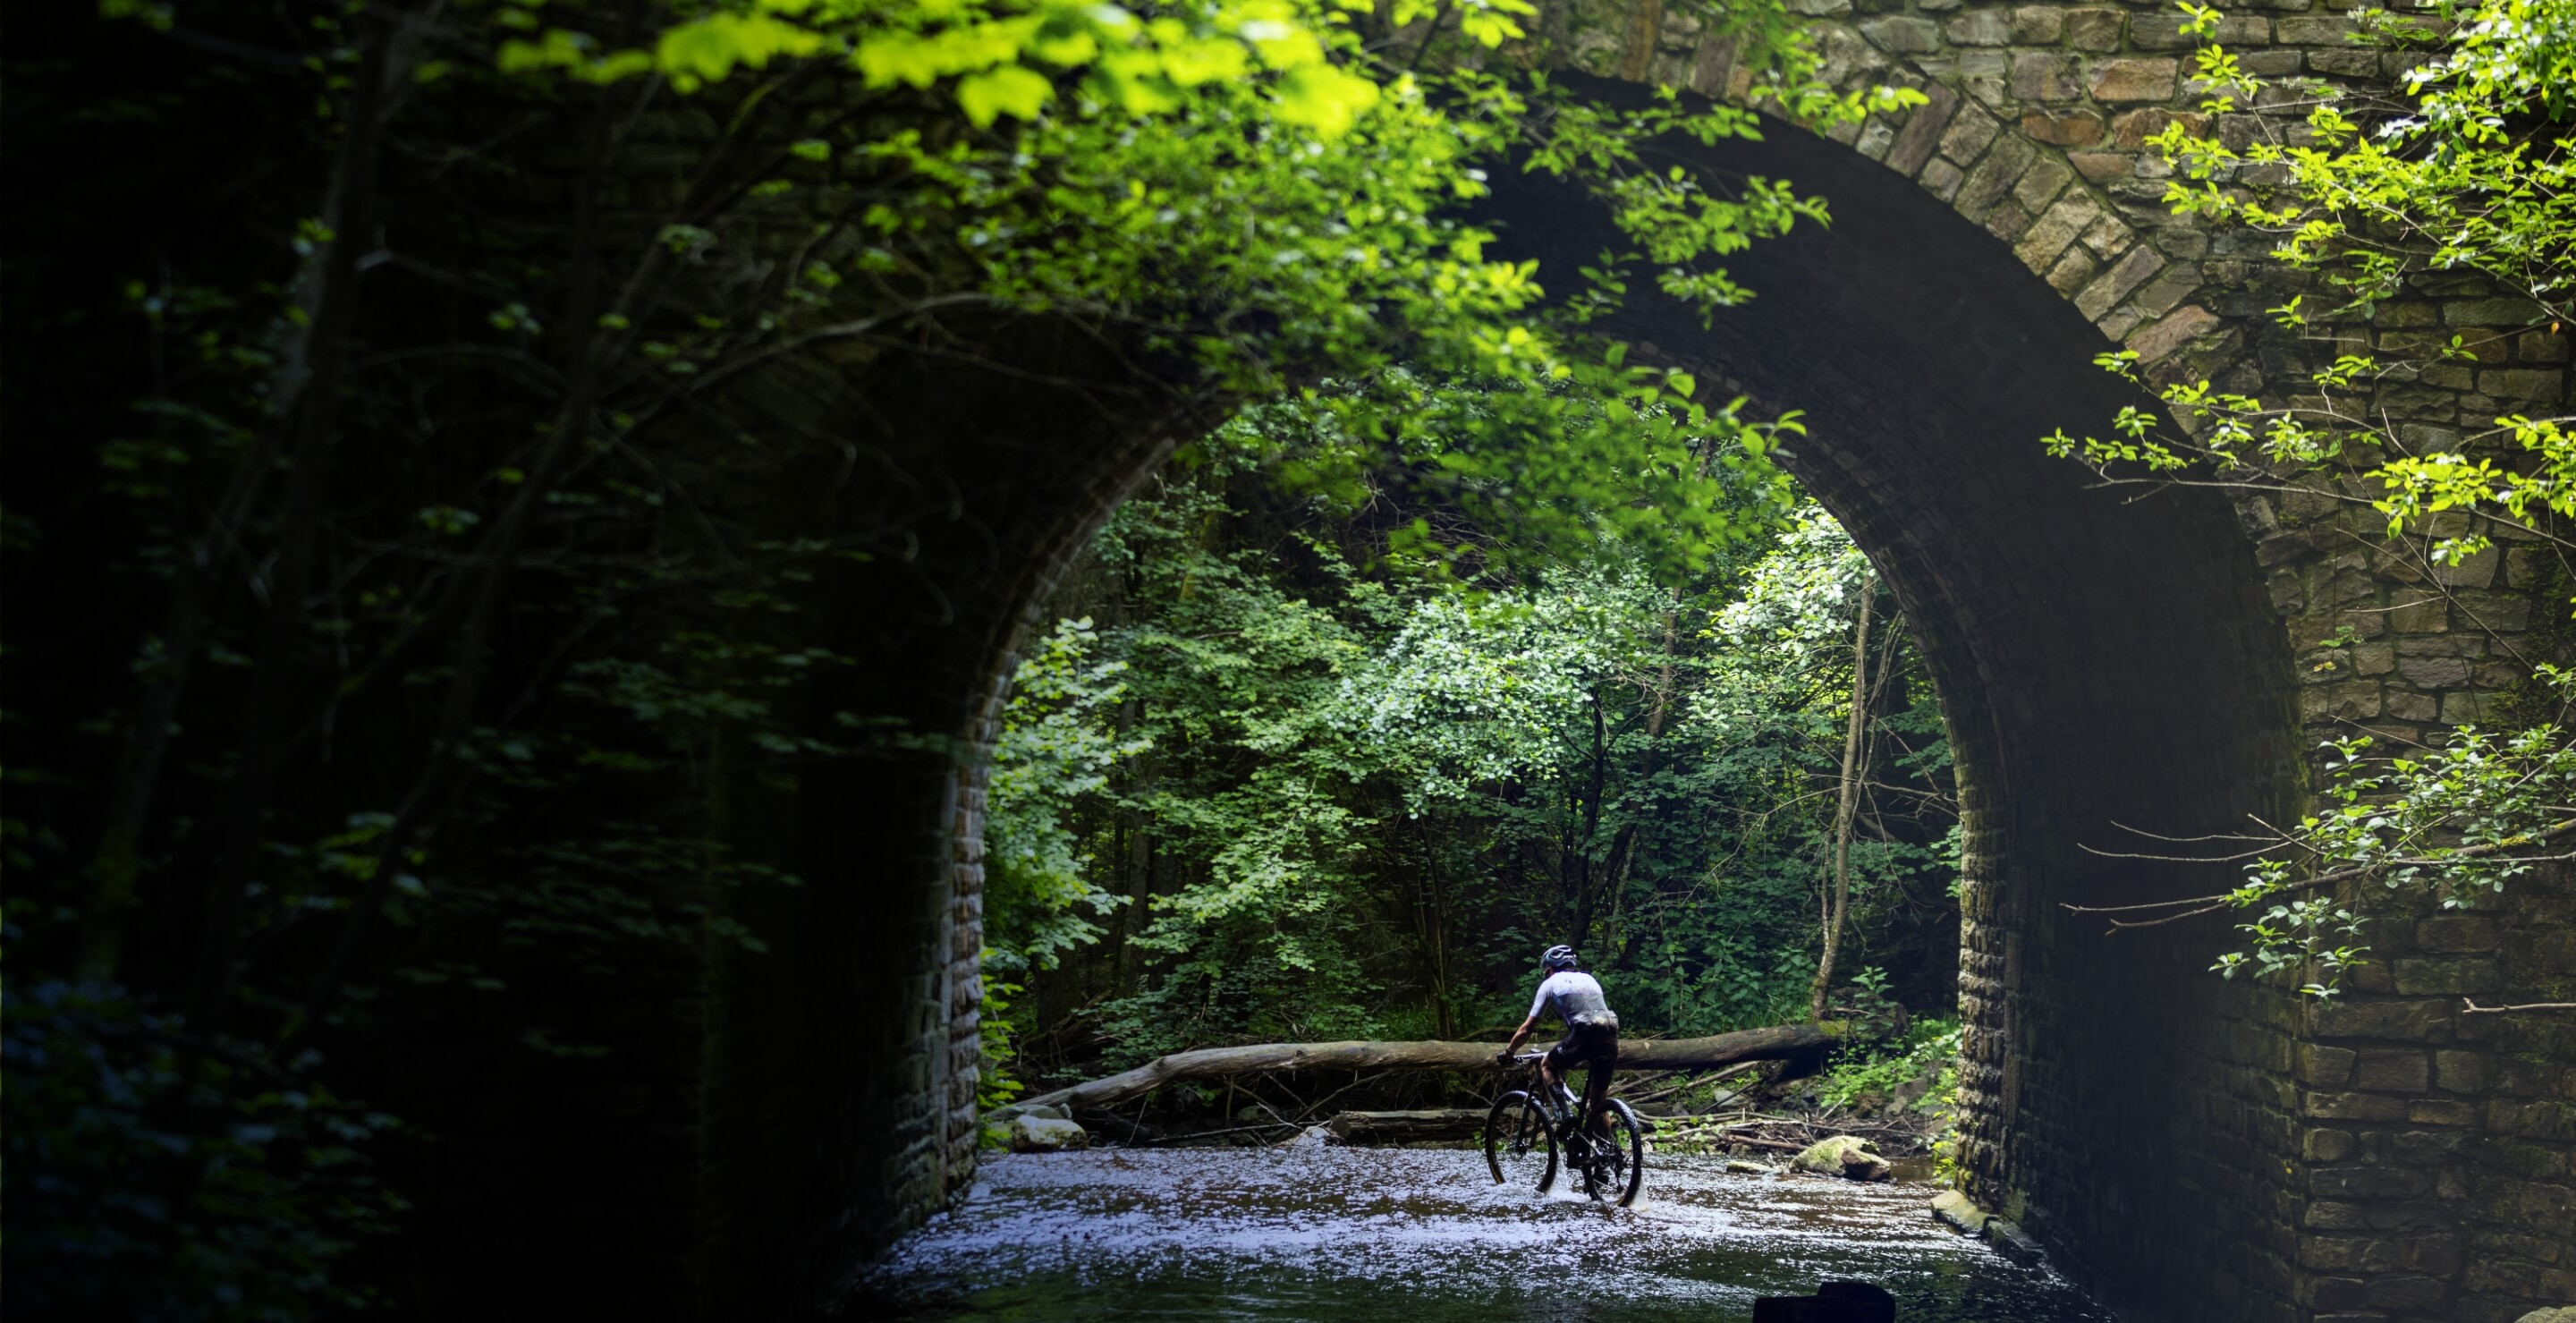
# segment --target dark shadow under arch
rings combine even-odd
[[[2170,897],[2218,880],[2207,871],[2109,861],[2082,848],[2153,849],[2115,823],[2173,832],[2211,831],[2296,804],[2301,779],[2295,685],[2286,633],[2229,503],[2211,491],[2112,492],[2088,488],[2080,466],[2044,456],[2038,439],[2058,428],[2099,433],[2137,393],[2091,361],[2112,346],[2001,242],[1892,171],[1826,139],[1775,122],[1763,143],[1674,144],[1674,159],[1724,174],[1781,177],[1828,199],[1834,222],[1759,244],[1731,265],[1758,297],[1712,322],[1659,295],[1638,296],[1607,328],[1651,359],[1689,367],[1774,409],[1802,409],[1809,431],[1786,462],[1870,553],[1904,605],[1945,702],[1969,813],[1961,1004],[1970,1021],[1966,1166],[1972,1194],[2038,1230],[2079,1278],[2114,1302],[2195,1317],[2229,1317],[2276,1288],[2290,1249],[2285,1162],[2297,1157],[2287,1109],[2248,1059],[2244,1031],[2270,1008],[2207,975],[2209,933],[2106,935],[2104,924],[2061,907]],[[1503,252],[1563,272],[1623,243],[1585,200],[1539,179],[1501,176],[1493,206]],[[1612,103],[1641,98],[1639,89],[1601,82],[1587,90]]]

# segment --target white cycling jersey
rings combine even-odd
[[[1569,1027],[1579,1022],[1596,1022],[1611,1017],[1601,986],[1592,975],[1578,971],[1566,970],[1549,975],[1538,987],[1529,1018],[1536,1019],[1551,1011]]]

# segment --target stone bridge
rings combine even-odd
[[[2093,490],[2036,442],[2055,428],[2100,431],[2129,394],[2090,359],[2125,345],[2160,379],[2186,373],[2273,400],[2300,392],[2322,348],[2274,331],[2264,242],[2175,222],[2159,204],[2165,170],[2141,143],[2188,108],[2189,46],[2170,8],[1920,0],[1792,0],[1814,25],[1834,79],[1921,87],[1930,104],[1823,138],[1782,126],[1765,143],[1674,150],[1710,168],[1783,176],[1830,199],[1835,223],[1757,247],[1735,269],[1761,296],[1708,330],[1670,306],[1632,308],[1617,333],[1811,425],[1790,465],[1862,542],[1905,603],[1947,705],[1969,817],[1961,1001],[1968,1023],[1964,1164],[1973,1196],[2033,1230],[2063,1269],[2133,1320],[2488,1321],[2576,1297],[2576,1045],[2540,1017],[2464,1016],[2459,993],[2559,1000],[2576,977],[2576,896],[2553,882],[2486,911],[2392,916],[2371,935],[2381,958],[2333,1005],[2299,1004],[2206,974],[2219,925],[2116,936],[2061,908],[2208,892],[2228,874],[2091,854],[2136,847],[2116,823],[2185,835],[2301,807],[2319,739],[2359,728],[2415,739],[2472,716],[2555,639],[2537,553],[2518,544],[2434,574],[2381,547],[2368,519],[2272,498]],[[716,960],[636,994],[632,1052],[565,1098],[626,1100],[562,1141],[619,1170],[607,1208],[540,1173],[493,1186],[546,1247],[569,1299],[710,1319],[800,1315],[825,1308],[865,1258],[966,1187],[974,1171],[982,776],[973,760],[922,755],[812,776],[779,819],[810,885],[744,920],[771,937],[770,956]],[[850,618],[877,622],[839,705],[899,715],[982,748],[1027,618],[1066,556],[1164,451],[1182,422],[1118,429],[1036,387],[978,381],[965,369],[867,389],[917,391],[909,416],[953,419],[893,458],[929,482],[872,499],[917,503],[918,558],[861,572],[846,586]],[[2476,359],[2389,386],[2378,403],[2428,443],[2507,411],[2565,405],[2569,338],[2518,328],[2525,310],[2468,277],[2443,277],[2334,335],[2388,346],[2463,332]],[[1711,97],[1742,96],[1748,77],[1694,12],[1664,0],[1575,0],[1549,9],[1532,48],[1606,100],[1671,83]],[[2229,9],[2220,33],[2254,72],[2381,80],[2389,57],[2351,46],[2345,0],[2277,0]],[[1522,180],[1495,199],[1507,244],[1539,257],[1587,257],[1608,241],[1573,200]],[[2316,648],[2346,626],[2358,647]]]

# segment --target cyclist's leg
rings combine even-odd
[[[1540,1060],[1540,1072],[1548,1087],[1549,1109],[1553,1113],[1560,1105],[1558,1101],[1567,1070],[1585,1061],[1577,1031],[1569,1027],[1565,1037],[1549,1049]]]
[[[1589,1131],[1594,1135],[1608,1137],[1609,1129],[1606,1105],[1615,1073],[1618,1053],[1616,1034],[1615,1030],[1596,1032],[1591,1043],[1587,1043],[1587,1080],[1583,1101],[1583,1111]]]

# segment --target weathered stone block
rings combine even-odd
[[[2106,259],[2112,258],[2128,247],[2135,233],[2115,215],[2107,213],[2086,229],[2082,239],[2083,244],[2097,256]]]
[[[1892,54],[1922,54],[1938,50],[1941,45],[1941,29],[1931,20],[1910,17],[1892,16],[1862,21],[1859,25],[1860,32],[1879,48]]]
[[[2557,369],[2503,369],[2477,372],[2477,388],[2484,393],[2510,400],[2555,402],[2563,394],[2565,374]]]
[[[2239,55],[2239,66],[2247,72],[2263,78],[2285,78],[2298,74],[2302,67],[2301,52],[2294,49],[2275,50],[2248,50]]]
[[[1883,160],[1893,144],[1896,133],[1895,127],[1883,117],[1874,115],[1869,119],[1855,143],[1855,150],[1868,159]]]
[[[2128,178],[2131,158],[2119,152],[2069,152],[2066,156],[2066,165],[2074,165],[2077,175],[2082,175],[2093,183],[2107,183],[2118,178]]]
[[[2398,673],[2411,684],[2427,689],[2441,689],[2465,684],[2470,676],[2468,660],[2452,657],[2413,657],[2400,659],[2397,664]]]
[[[2078,245],[2068,249],[2048,272],[2045,278],[2050,287],[2062,295],[2070,295],[2093,278],[2099,264]]]
[[[2024,135],[2038,141],[2060,146],[2085,146],[2101,141],[2107,122],[2097,113],[2090,110],[2070,111],[2033,111],[2022,115],[2020,126]]]
[[[2202,307],[2195,305],[2182,308],[2127,337],[2126,347],[2138,353],[2141,363],[2152,364],[2170,355],[2198,336],[2216,329],[2221,325],[2220,319]]]
[[[2305,65],[2311,72],[2331,76],[2365,78],[2375,76],[2381,56],[2378,51],[2366,49],[2315,49],[2306,52]]]
[[[2058,214],[2048,211],[2051,202],[2073,177],[2072,169],[2053,155],[2040,155],[2015,184],[2013,196],[2016,203],[2035,216]],[[2080,193],[2067,197],[2067,205],[2073,205],[2080,200],[2084,209],[2083,219],[2070,239],[2079,235],[2100,216],[2099,205]]]
[[[1989,47],[2003,46],[2012,40],[2013,17],[2002,9],[1981,9],[1966,13],[1948,21],[1946,31],[1949,41],[1957,45]]]
[[[2132,17],[2128,26],[2131,40],[2138,48],[2152,50],[2189,50],[2197,47],[2204,38],[2182,31],[2188,20],[2177,11],[2139,13]],[[2271,38],[2271,21],[2259,16],[2231,15],[2221,19],[2214,35],[2217,41],[2233,50],[2266,44]]]
[[[2496,920],[2488,915],[2441,914],[2419,919],[2415,926],[2415,942],[2419,948],[2428,951],[2449,953],[2490,951],[2494,949],[2497,938]]]
[[[2360,1051],[2351,1076],[2352,1086],[2363,1089],[2412,1093],[2424,1091],[2429,1085],[2431,1076],[2428,1055],[2420,1050],[2375,1050]],[[2401,973],[2400,984],[2403,991],[2403,977]]]
[[[2010,39],[2014,44],[2033,45],[2053,44],[2059,41],[2065,26],[2065,11],[2054,6],[2034,5],[2014,9],[2011,14]]]
[[[2208,119],[2205,115],[2193,112],[2180,112],[2159,108],[2126,111],[2116,115],[2111,122],[2114,144],[2125,151],[2139,151],[2144,149],[2148,140],[2164,131],[2168,125],[2180,123],[2186,133],[2197,134],[2205,131]]]
[[[2099,276],[2076,296],[2075,305],[2078,311],[2089,319],[2096,318],[2123,299],[2148,278],[2165,266],[2164,258],[2151,248],[2140,246]]]
[[[2348,721],[2367,720],[2379,716],[2383,706],[2383,688],[2374,681],[2361,680],[2321,686],[2304,691],[2301,695],[2302,720],[2310,722],[2331,720]]]
[[[2133,298],[2131,305],[2147,318],[2160,317],[2171,311],[2199,289],[2203,279],[2202,268],[2196,263],[2180,263],[2152,278]]]
[[[2314,1009],[2312,1023],[2315,1034],[2328,1038],[2370,1038],[2404,1041],[2448,1042],[2452,1035],[2451,1008],[2448,1002],[2422,1000],[2355,1002],[2339,999]]]
[[[2312,1278],[2309,1284],[2311,1302],[2321,1310],[2334,1310],[2355,1308],[2366,1304],[2365,1290],[2368,1282],[2358,1277],[2323,1276]]]
[[[2091,52],[2104,52],[2118,50],[2127,16],[2119,10],[2103,8],[2086,8],[2069,11],[2066,17],[2066,40],[2076,49]]]
[[[2315,1119],[2365,1121],[2398,1121],[2408,1119],[2405,1100],[2364,1093],[2319,1091],[2307,1094],[2302,1101],[2302,1114]]]
[[[2013,96],[2024,101],[2062,102],[2075,100],[2082,92],[2077,60],[2073,56],[2028,51],[2015,53],[2012,58],[2009,86]]]
[[[2405,1276],[2381,1278],[2370,1283],[2364,1294],[2365,1302],[2373,1307],[2392,1311],[2419,1312],[2438,1309],[2449,1296],[2449,1286],[2445,1283],[2429,1276]]]
[[[2299,1048],[2298,1078],[2302,1083],[2323,1087],[2339,1087],[2348,1083],[2357,1057],[2356,1050],[2309,1044]]]
[[[2096,101],[2108,103],[2166,102],[2175,96],[2178,65],[2173,59],[2157,58],[2104,59],[2095,65],[2090,82],[2091,95]]]
[[[2122,340],[2147,318],[2132,305],[2117,308],[2096,319],[2096,327],[2105,338],[2117,342]],[[2286,611],[2294,608],[2282,597],[2279,583],[2267,585],[2277,609]]]
[[[2449,607],[2446,600],[2438,596],[2430,596],[2398,605],[2389,612],[2390,627],[2397,632],[2407,634],[2437,633],[2449,630]]]
[[[1967,175],[1952,203],[1954,209],[1971,218],[1981,220],[2008,196],[2011,188],[2036,157],[2038,148],[2017,136],[2006,136],[1996,143]]]
[[[2304,1236],[2300,1238],[2299,1261],[2302,1267],[2322,1272],[2354,1273],[2366,1270],[2373,1251],[2384,1242],[2371,1239],[2348,1236]]]
[[[2455,1130],[2409,1130],[2388,1138],[2390,1153],[2401,1163],[2415,1167],[2442,1167],[2455,1165],[2469,1136]]]
[[[2274,40],[2281,44],[2304,45],[2347,44],[2356,31],[2354,20],[2341,16],[2314,16],[2310,17],[2284,17],[2273,21]]]
[[[2526,299],[2510,298],[2492,298],[2451,302],[2441,305],[2443,323],[2450,326],[2484,326],[2517,327],[2530,325],[2541,315],[2538,305]]]
[[[2310,1172],[2311,1192],[2322,1198],[2356,1201],[2417,1198],[2431,1190],[2431,1181],[2424,1172],[2395,1167],[2361,1165],[2317,1168]]]
[[[1975,161],[1994,139],[2001,127],[2000,122],[1980,107],[1968,103],[1958,109],[1940,140],[1938,153],[1964,167]]]

